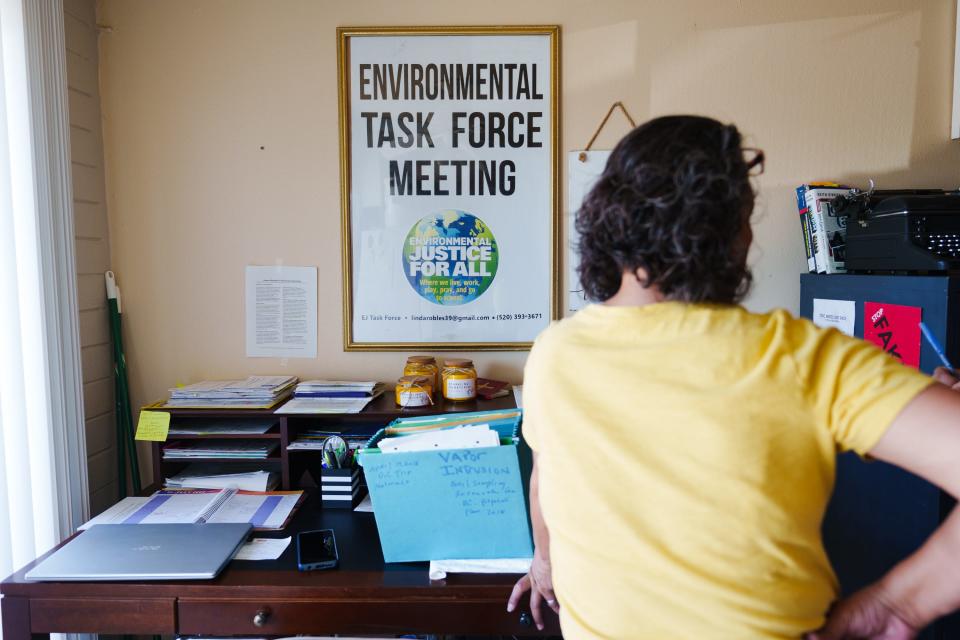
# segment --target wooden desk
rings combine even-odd
[[[33,563],[0,583],[4,640],[26,640],[32,635],[64,632],[121,634],[248,635],[434,633],[438,634],[559,635],[559,622],[553,611],[543,610],[549,626],[538,633],[525,607],[508,615],[505,604],[518,575],[451,575],[446,581],[430,582],[426,563],[384,564],[373,514],[319,509],[319,496],[313,495],[303,504],[289,527],[283,532],[257,533],[261,537],[295,537],[278,561],[233,561],[217,579],[208,581],[107,582],[29,582],[22,577]],[[296,570],[295,532],[321,528],[334,528],[341,558],[340,569],[305,573]]]

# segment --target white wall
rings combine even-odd
[[[101,39],[101,73],[112,260],[125,294],[125,323],[134,403],[156,400],[174,383],[260,372],[391,380],[399,375],[405,354],[343,353],[342,339],[335,27],[350,25],[487,24],[560,24],[562,28],[562,151],[583,147],[611,102],[622,99],[638,121],[673,112],[697,112],[736,122],[768,156],[756,221],[755,289],[747,304],[753,308],[798,307],[798,275],[805,265],[792,188],[802,181],[831,178],[863,184],[871,176],[882,186],[956,186],[960,167],[960,146],[950,140],[954,7],[952,0],[686,0],[662,1],[492,0],[481,2],[366,0],[203,0],[100,0],[99,20],[113,30]],[[319,266],[321,311],[317,360],[246,359],[243,338],[243,271],[246,264],[275,264]],[[524,353],[476,354],[481,375],[520,380]],[[597,143],[609,148],[627,129],[617,118]]]

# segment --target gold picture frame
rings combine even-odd
[[[354,159],[352,150],[354,113],[351,56],[351,44],[357,38],[422,38],[427,36],[520,37],[538,36],[547,38],[549,49],[549,98],[549,131],[543,131],[542,140],[550,142],[548,171],[538,164],[536,174],[544,179],[549,175],[549,201],[548,220],[544,221],[549,227],[549,248],[538,245],[538,254],[549,253],[549,265],[540,265],[548,270],[549,282],[537,284],[548,288],[549,302],[542,311],[527,313],[510,312],[474,315],[466,324],[475,338],[484,322],[496,332],[512,331],[501,326],[512,321],[503,316],[511,316],[518,327],[516,333],[530,332],[542,320],[542,328],[559,318],[562,301],[560,232],[561,228],[560,171],[560,27],[556,25],[522,25],[518,26],[428,26],[406,27],[341,27],[337,29],[338,65],[342,268],[343,276],[343,338],[345,351],[504,351],[529,349],[536,334],[527,336],[520,340],[450,339],[449,332],[440,339],[422,340],[371,339],[366,336],[369,330],[355,331],[356,309],[355,288],[358,283],[355,260],[362,257],[355,254],[353,185]],[[407,314],[403,316],[412,328],[420,316]],[[366,139],[370,139],[371,126],[368,112]],[[457,171],[457,188],[460,188],[460,167]],[[452,324],[459,326],[466,323],[458,319]],[[366,40],[362,44],[374,46],[374,41]],[[363,76],[358,84],[367,86]],[[363,315],[363,320],[378,317]],[[401,41],[389,40],[390,46]],[[396,326],[404,327],[398,319]],[[391,173],[391,191],[394,184]]]

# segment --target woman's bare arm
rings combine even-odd
[[[542,599],[556,612],[560,610],[553,590],[549,550],[549,533],[542,516],[539,501],[539,479],[537,463],[537,455],[534,451],[530,483],[530,511],[535,550],[530,572],[516,583],[507,604],[507,611],[513,611],[519,603],[521,597],[528,589],[531,593],[530,598],[531,614],[539,630],[544,629],[540,605]]]
[[[823,630],[810,636],[817,639],[872,638],[909,639],[935,619],[960,607],[960,511],[955,509],[921,548],[898,564],[877,583],[836,606]],[[960,496],[960,394],[943,385],[933,385],[922,392],[905,407],[870,453],[872,457],[891,463],[924,478],[955,497]]]

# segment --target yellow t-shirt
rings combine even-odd
[[[932,380],[888,356],[873,345],[777,312],[756,315],[736,306],[692,305],[668,302],[642,307],[591,306],[543,332],[531,352],[524,376],[524,436],[538,455],[541,508],[549,531],[554,585],[561,607],[561,624],[565,638],[657,639],[794,638],[819,627],[838,587],[821,544],[820,525],[834,481],[836,450],[870,451],[900,410]]]

